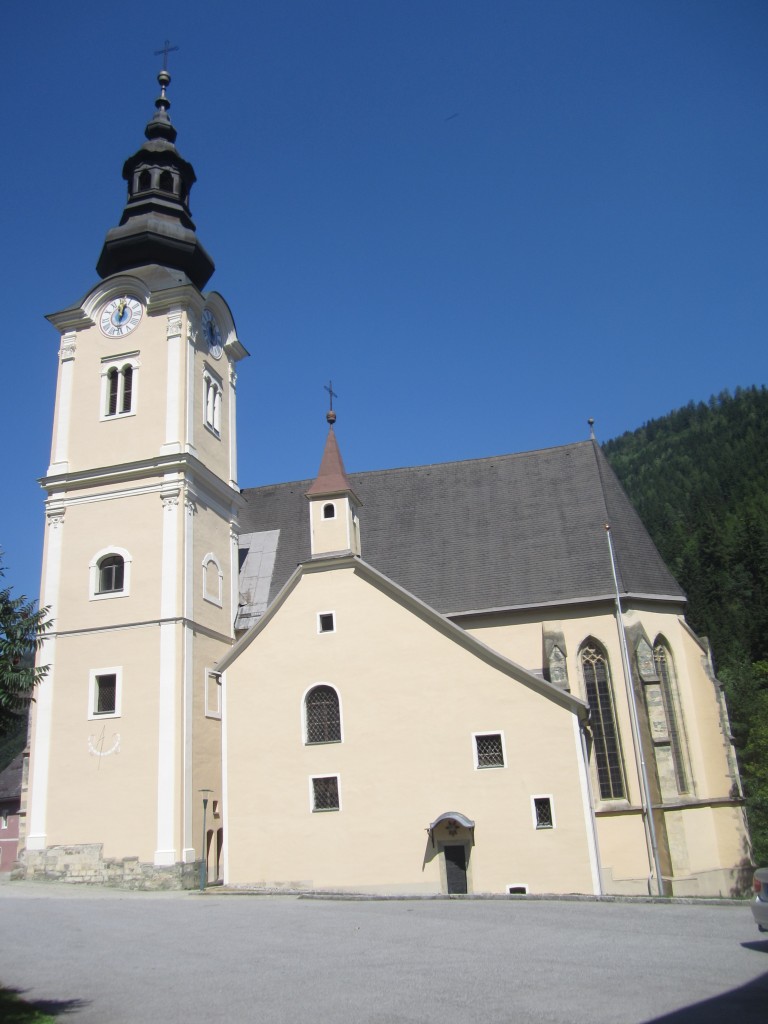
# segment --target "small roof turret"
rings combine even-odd
[[[315,497],[349,493],[354,499],[356,503],[360,503],[347,477],[334,429],[334,424],[336,420],[336,413],[331,409],[326,415],[326,419],[329,425],[329,429],[323,454],[318,474],[306,493],[306,497]]]
[[[213,261],[197,238],[189,207],[189,195],[196,178],[192,165],[182,158],[175,146],[177,133],[168,114],[170,106],[166,91],[172,79],[165,68],[157,75],[161,93],[155,102],[155,113],[146,126],[145,135],[147,140],[139,150],[125,162],[122,174],[128,185],[128,199],[119,225],[108,232],[96,269],[102,278],[144,265],[157,264],[184,272],[200,290],[204,288],[215,269]]]

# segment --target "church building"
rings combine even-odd
[[[223,296],[206,288],[215,266],[197,236],[188,203],[196,174],[176,149],[165,72],[144,144],[123,166],[129,196],[119,225],[108,232],[96,269],[101,279],[81,300],[48,318],[61,336],[51,464],[44,478],[46,523],[41,604],[50,606],[54,624],[39,657],[50,669],[35,695],[19,874],[132,887],[192,887],[200,880],[233,886],[412,894],[537,893],[728,895],[737,890],[750,847],[726,710],[706,644],[685,623],[685,596],[664,563],[594,439],[550,449],[462,462],[347,474],[331,410],[316,479],[240,490],[236,466],[236,365],[248,355]]]

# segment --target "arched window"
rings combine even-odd
[[[138,191],[147,191],[151,186],[151,176],[149,170],[145,169],[139,173],[138,180]]]
[[[590,717],[593,733],[595,758],[601,799],[619,799],[625,796],[618,732],[616,724],[611,687],[610,673],[607,656],[601,647],[594,640],[589,640],[581,649],[580,660],[590,712]]]
[[[122,591],[124,583],[124,558],[119,555],[108,555],[100,560],[98,564],[98,593],[112,593]]]
[[[130,553],[124,548],[115,545],[103,548],[94,555],[89,564],[89,594],[91,600],[95,600],[127,597],[130,593],[131,571],[132,559]]]
[[[222,606],[222,592],[223,574],[217,559],[213,553],[209,552],[203,559],[203,595],[206,600],[218,605]]]
[[[337,742],[341,742],[341,731],[340,708],[338,696],[333,687],[326,685],[320,685],[311,689],[307,694],[305,700],[306,744]]]
[[[677,711],[677,688],[673,660],[662,638],[657,636],[653,651],[656,668],[659,679],[668,732],[677,788],[680,795],[689,792],[689,788],[684,759]]]
[[[331,519],[335,518],[335,505],[332,503],[326,503],[323,507],[323,519]]]
[[[102,384],[103,418],[109,418],[123,416],[133,413],[135,409],[137,372],[139,364],[138,359],[132,357],[130,362],[115,362],[105,359],[102,365]]]
[[[221,386],[206,372],[204,376],[204,423],[219,437],[221,428],[221,414],[222,392]]]
[[[159,180],[159,189],[168,193],[173,193],[173,176],[169,170],[165,170],[161,172]]]

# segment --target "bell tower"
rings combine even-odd
[[[160,93],[141,148],[123,164],[128,197],[119,225],[108,231],[96,268],[101,279],[80,301],[48,317],[61,339],[50,466],[41,483],[47,495],[41,603],[50,607],[55,626],[39,657],[50,670],[35,696],[24,860],[28,877],[45,876],[146,886],[195,885],[201,857],[207,857],[209,879],[215,878],[225,825],[220,815],[221,743],[219,686],[210,669],[232,644],[237,598],[237,517],[241,502],[236,471],[236,364],[246,356],[227,303],[217,292],[204,292],[215,266],[197,236],[189,206],[195,170],[178,152],[167,92],[171,79],[165,68],[158,76]],[[202,790],[210,791],[206,849],[201,852]]]

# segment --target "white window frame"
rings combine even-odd
[[[132,558],[129,552],[125,549],[116,545],[112,545],[102,549],[93,556],[89,564],[89,600],[104,600],[124,598],[130,595]],[[117,555],[123,558],[124,568],[122,590],[102,592],[99,591],[100,574],[100,561],[112,555]]]
[[[203,423],[206,429],[216,437],[221,438],[222,407],[223,401],[223,385],[222,378],[206,364],[203,371],[203,402],[202,406],[203,418]]]
[[[220,563],[216,557],[212,552],[208,552],[202,560],[203,576],[202,585],[203,599],[219,607],[223,606],[223,574]],[[208,575],[208,567],[212,563],[216,568],[218,583],[217,593],[213,594],[207,589]]]
[[[4,830],[8,829],[8,825],[9,813],[10,813],[7,809],[3,808],[0,812],[0,830]]]
[[[309,776],[309,799],[310,813],[315,814],[338,813],[342,811],[342,795],[340,781],[340,773],[326,772]],[[316,808],[314,804],[314,779],[336,778],[337,782],[338,806],[335,808]]]
[[[205,717],[220,720],[222,716],[222,689],[220,676],[211,669],[205,669],[205,691],[204,695],[205,707]]]
[[[488,729],[472,733],[472,749],[474,765],[475,770],[482,771],[503,770],[507,768],[508,763],[505,740],[504,731],[499,729]],[[503,765],[479,765],[478,760],[477,738],[482,737],[491,736],[496,735],[500,736],[501,742],[503,761]]]
[[[339,690],[334,684],[326,681],[316,681],[306,688],[301,698],[301,741],[303,746],[308,747],[318,747],[326,745],[337,745],[344,742],[344,726],[343,707]],[[333,690],[336,694],[339,710],[340,740],[330,740],[325,743],[313,743],[308,741],[307,736],[306,703],[306,698],[310,692],[320,686],[326,686]]]
[[[532,819],[534,830],[541,831],[553,831],[556,827],[555,804],[552,794],[532,794],[530,800]],[[543,826],[538,824],[537,819],[535,801],[545,799],[549,801],[552,821],[551,826]]]
[[[122,714],[122,678],[123,670],[121,665],[111,667],[103,667],[90,670],[89,677],[88,712],[88,720],[96,720],[120,718]],[[97,693],[97,677],[114,674],[116,683],[115,692],[115,712],[103,713],[95,712]]]
[[[336,615],[335,611],[330,610],[317,613],[317,631],[318,635],[326,635],[335,633],[337,631],[336,624]],[[332,616],[333,621],[333,625],[331,629],[323,629],[321,620],[323,616],[327,616],[328,615]]]
[[[101,362],[100,421],[111,421],[136,415],[138,397],[140,360],[138,351],[103,358]],[[109,401],[109,374],[112,369],[118,370],[119,378],[118,398],[116,412],[112,414],[108,413]],[[131,394],[131,410],[120,412],[124,396],[124,381],[123,370],[129,365],[132,369]]]

